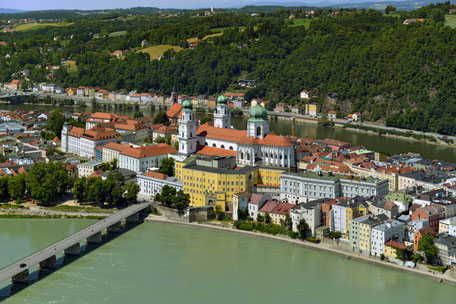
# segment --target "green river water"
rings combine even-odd
[[[428,303],[454,303],[456,296],[456,287],[444,284],[439,284],[424,278],[334,256],[278,242],[234,234],[156,223],[144,223],[129,231],[10,297],[5,299],[4,303],[183,303],[345,303]],[[0,265],[9,264],[10,255],[20,256],[30,254],[38,244],[45,244],[56,240],[76,229],[80,229],[93,221],[82,220],[32,220],[24,219],[8,220],[0,219],[0,240],[2,244],[0,255]]]

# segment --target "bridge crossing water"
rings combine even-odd
[[[105,229],[109,232],[122,232],[121,222],[123,221],[136,223],[140,221],[139,213],[150,209],[150,203],[140,203],[128,207],[104,219],[45,248],[6,267],[0,270],[0,282],[7,280],[11,278],[13,284],[27,284],[29,280],[29,268],[38,264],[41,268],[56,269],[56,255],[62,251],[66,255],[79,255],[81,242],[86,241],[89,243],[102,243],[102,233]]]

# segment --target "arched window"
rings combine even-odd
[[[216,145],[217,144],[213,143],[212,147],[216,147]]]
[[[282,155],[279,155],[279,159],[281,160],[282,159]]]
[[[229,150],[233,150],[233,147],[231,146],[230,145]]]
[[[182,144],[182,149],[184,149],[184,144]]]
[[[244,159],[244,153],[242,151],[240,155],[242,156],[239,158]]]
[[[247,160],[250,160],[250,154],[247,153]]]
[[[190,132],[190,137],[192,137],[192,132]]]
[[[261,128],[259,125],[257,128],[256,134],[257,136],[261,136]]]
[[[208,144],[209,143],[205,142],[205,146],[208,146]]]
[[[222,146],[219,148],[224,149],[225,149],[225,146],[224,145],[220,145]]]

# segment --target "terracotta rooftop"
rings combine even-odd
[[[196,154],[210,156],[236,156],[236,151],[232,150],[228,150],[219,148],[198,145]]]
[[[148,171],[143,174],[149,177],[165,180],[169,177],[168,176],[164,174],[157,172],[152,171]]]
[[[387,246],[389,246],[395,248],[401,249],[405,249],[407,248],[404,244],[394,241],[389,241],[384,244]]]
[[[178,117],[181,112],[182,109],[182,105],[178,104],[179,103],[175,103],[166,111],[166,115],[171,118]]]
[[[140,158],[149,157],[157,155],[170,154],[174,154],[178,152],[178,151],[171,146],[166,144],[161,143],[163,144],[145,146],[143,147],[131,148],[127,148],[121,151],[120,154],[122,155],[129,156],[135,158]]]

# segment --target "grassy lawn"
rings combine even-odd
[[[149,54],[152,60],[153,59],[158,59],[158,57],[162,56],[164,53],[165,52],[170,49],[174,49],[177,53],[178,52],[183,49],[182,48],[178,46],[166,45],[158,45],[154,46],[151,46],[137,51],[140,52],[144,52]]]
[[[297,19],[293,19],[293,25],[290,26],[304,26],[307,30],[309,27],[312,19],[306,18],[301,18]]]
[[[217,32],[213,34],[211,34],[204,36],[202,40],[205,40],[209,38],[218,36],[222,35],[222,32]],[[196,37],[191,37],[193,38],[188,38],[187,41],[188,43],[197,41],[200,40]]]
[[[17,31],[21,31],[34,30],[43,28],[48,27],[61,27],[69,25],[73,23],[32,23],[28,24],[21,24],[15,27],[14,30]]]
[[[394,17],[399,18],[400,16],[400,14],[398,13],[391,13],[383,16]]]
[[[74,61],[70,61],[66,62],[65,66],[66,66],[68,72],[77,72],[78,69],[75,61],[73,60]]]
[[[116,209],[104,209],[99,207],[85,206],[77,206],[59,205],[61,206],[49,207],[42,207],[43,209],[48,210],[58,211],[69,212],[77,212],[86,211],[90,213],[112,213],[118,210]]]
[[[445,16],[446,20],[445,24],[453,28],[456,28],[456,15],[447,15]]]
[[[116,31],[118,32],[113,32],[109,34],[109,37],[113,37],[120,36],[127,34],[127,31]]]

